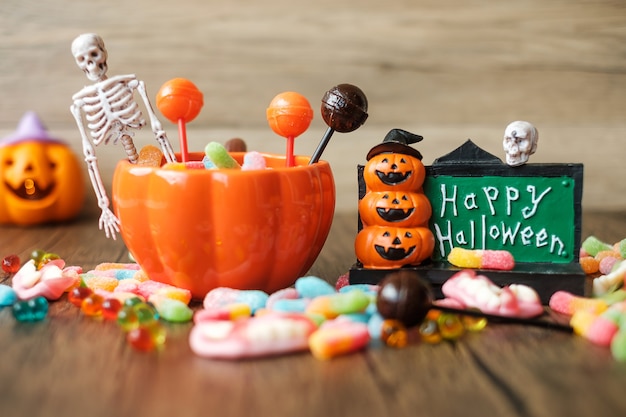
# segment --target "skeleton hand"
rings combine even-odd
[[[108,207],[102,209],[101,215],[99,219],[99,226],[100,230],[104,229],[106,237],[108,238],[112,237],[116,241],[116,233],[120,233],[120,227],[119,229],[120,222],[119,220]]]

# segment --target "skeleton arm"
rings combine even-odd
[[[75,119],[81,136],[85,160],[88,166],[88,171],[92,185],[98,201],[98,205],[102,211],[99,221],[99,228],[104,230],[107,237],[112,237],[115,241],[116,235],[119,231],[119,220],[108,207],[110,203],[100,174],[94,148],[88,137],[83,121],[81,110],[84,103],[80,100],[75,100],[73,105],[69,107]]]
[[[168,162],[176,162],[176,158],[174,152],[165,132],[162,128],[161,124],[152,108],[150,101],[148,97],[144,82],[140,80],[136,80],[128,85],[132,88],[136,88],[143,101],[149,116],[153,133],[155,134],[156,139],[159,143],[161,147],[165,157]]]

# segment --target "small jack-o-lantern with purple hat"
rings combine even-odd
[[[28,225],[65,221],[76,217],[82,208],[84,197],[84,182],[79,161],[68,145],[64,142],[49,135],[38,116],[33,112],[27,112],[20,121],[17,130],[12,134],[0,140],[0,223],[5,224]]]

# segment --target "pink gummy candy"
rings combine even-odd
[[[501,288],[496,285],[485,276],[476,274],[474,270],[464,270],[455,274],[442,285],[442,291],[445,296],[456,300],[469,308],[476,308],[484,313],[501,316],[526,318],[533,317],[543,314],[544,310],[539,297],[535,290],[525,285],[514,284]]]
[[[615,322],[601,315],[594,320],[583,335],[589,341],[597,345],[605,347],[609,347],[614,336],[618,332],[619,328]]]
[[[64,268],[65,262],[60,259],[56,259],[47,263],[38,271],[33,260],[29,261],[23,265],[13,278],[12,285],[17,295],[21,299],[30,299],[38,296],[42,296],[49,300],[57,300],[70,287],[79,281],[78,269],[73,267]]]
[[[243,162],[241,169],[245,171],[246,170],[260,170],[266,168],[266,161],[262,154],[256,151],[252,151],[245,154]]]
[[[308,348],[308,339],[316,328],[315,324],[306,316],[295,314],[288,314],[268,313],[263,315],[232,321],[223,320],[201,321],[195,324],[190,333],[189,340],[191,350],[199,356],[208,358],[231,359],[261,357],[305,350]]]

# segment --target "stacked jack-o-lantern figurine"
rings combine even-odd
[[[400,129],[393,129],[387,134],[382,143],[376,146],[369,151],[363,173],[365,192],[359,202],[358,209],[362,226],[355,240],[356,256],[364,268],[386,270],[418,265],[430,258],[434,249],[435,240],[432,232],[428,227],[428,222],[432,213],[432,207],[422,188],[426,173],[421,153],[408,145],[421,141],[423,137]]]

